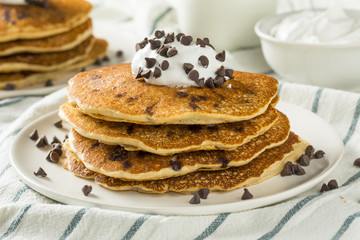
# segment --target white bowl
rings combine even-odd
[[[261,19],[255,26],[255,32],[260,38],[262,49],[265,59],[272,69],[285,81],[315,85],[352,91],[360,91],[360,42],[349,44],[339,44],[319,43],[315,44],[307,43],[295,43],[278,40],[269,34],[272,27],[280,22],[283,18],[295,13],[285,13],[287,14],[276,15]],[[349,15],[360,20],[360,11],[356,10],[345,10]]]

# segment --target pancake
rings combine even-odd
[[[271,107],[264,113],[250,120],[239,122],[214,125],[144,125],[128,123],[112,122],[105,122],[84,114],[74,106],[68,103],[64,103],[59,110],[59,115],[62,120],[69,123],[78,133],[85,137],[96,140],[106,144],[120,145],[129,151],[140,150],[149,152],[160,155],[170,155],[176,153],[203,150],[233,150],[252,139],[262,134],[266,131],[274,124],[278,117],[277,110]]]
[[[50,36],[68,31],[78,26],[86,21],[92,8],[91,4],[84,0],[48,0],[48,7],[42,7],[34,5],[12,5],[0,4],[0,16],[9,16],[0,18],[0,42],[6,42],[18,39],[35,39]]]
[[[5,72],[28,71],[51,71],[59,69],[65,67],[82,60],[86,58],[92,49],[95,42],[95,38],[91,36],[74,48],[66,51],[50,53],[40,53],[36,54],[30,53],[21,53],[5,57],[0,58],[0,72],[7,73]]]
[[[93,47],[87,56],[83,59],[68,66],[56,71],[44,72],[29,72],[7,73],[0,73],[0,89],[4,89],[7,84],[12,84],[17,89],[37,84],[44,83],[49,79],[55,81],[74,71],[80,71],[82,67],[95,63],[96,59],[104,57],[106,53],[107,47],[107,41],[100,39],[96,39]]]
[[[143,124],[215,124],[229,122],[236,122],[251,119],[265,112],[272,100],[277,95],[277,80],[267,75],[234,71],[234,78],[227,81],[222,88],[205,88],[191,87],[179,88],[147,84],[142,80],[135,79],[132,73],[130,64],[126,63],[101,68],[78,74],[69,81],[68,92],[68,101],[77,106],[85,113],[93,117],[109,121],[128,122]]]
[[[69,142],[70,150],[75,153],[88,169],[112,177],[120,178],[126,180],[147,180],[160,179],[183,175],[200,169],[205,170],[217,170],[228,167],[240,166],[248,163],[262,152],[273,147],[280,145],[286,140],[290,131],[289,121],[285,115],[279,112],[279,118],[271,128],[261,136],[255,138],[232,151],[200,151],[183,153],[167,156],[163,156],[141,151],[127,151],[120,146],[102,144],[95,140],[89,139],[82,136],[73,129],[69,133]]]
[[[44,38],[39,39],[21,40],[0,43],[0,56],[6,56],[10,55],[24,52],[35,53],[50,52],[65,51],[71,49],[75,47],[88,38],[92,35],[92,24],[90,18],[86,22],[75,28],[67,32]]]
[[[295,162],[300,155],[304,153],[305,149],[308,144],[292,132],[286,142],[279,146],[265,151],[255,159],[249,163],[243,166],[230,168],[225,170],[215,171],[202,171],[190,173],[182,176],[159,180],[145,181],[124,181],[120,179],[106,176],[89,170],[71,151],[66,151],[66,157],[63,166],[76,175],[81,177],[90,178],[94,178],[95,182],[107,188],[120,191],[133,190],[141,192],[152,193],[179,192],[184,193],[195,192],[202,188],[207,188],[213,191],[227,191],[250,186],[264,181],[280,173],[287,161]]]

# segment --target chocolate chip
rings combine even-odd
[[[156,59],[154,58],[149,58],[145,57],[146,65],[147,68],[152,68],[155,64],[156,63]]]
[[[185,35],[184,33],[179,33],[176,35],[176,38],[179,42],[181,38],[181,37]]]
[[[35,144],[37,146],[35,147],[42,148],[48,145],[48,141],[46,137],[47,136],[43,136],[43,137],[38,139]]]
[[[225,76],[225,70],[224,66],[222,66],[214,73],[217,75],[223,77]]]
[[[200,56],[198,60],[199,64],[205,68],[207,68],[209,64],[209,61],[207,57],[203,55],[201,56]]]
[[[172,161],[171,159],[170,164],[170,165],[174,171],[180,171],[180,170],[182,167],[182,163],[179,161]]]
[[[324,157],[325,153],[324,151],[320,150],[319,150],[315,152],[314,157],[315,159],[319,159]]]
[[[159,31],[161,30],[156,30],[154,34],[157,39],[158,39],[162,38],[165,34],[165,32],[163,30]]]
[[[100,59],[98,58],[97,58],[94,63],[95,66],[100,66],[102,64]]]
[[[125,94],[126,93],[123,93],[115,95],[115,98],[119,98],[124,96]]]
[[[159,55],[165,57],[169,57],[167,55],[169,48],[168,47],[164,47],[159,50]]]
[[[125,161],[123,164],[123,167],[124,169],[128,169],[132,167],[132,165],[129,161]]]
[[[161,75],[161,71],[159,67],[155,67],[153,77],[155,78],[159,78]]]
[[[63,152],[61,148],[60,149],[58,148],[54,148],[56,149],[51,150],[56,153],[60,156],[62,156]]]
[[[51,79],[48,79],[45,83],[45,87],[53,86],[54,85]]]
[[[214,81],[215,80],[211,77],[210,77],[206,80],[205,85],[206,86],[209,88],[215,88]]]
[[[141,74],[141,76],[145,78],[146,79],[150,78],[151,74],[151,70],[145,70],[147,71],[143,71]]]
[[[128,157],[128,152],[121,146],[116,146],[111,153],[109,157],[109,160],[114,161],[123,161],[127,159]]]
[[[210,45],[210,41],[209,38],[203,38],[204,43],[208,45],[209,43]]]
[[[296,165],[295,169],[294,174],[299,175],[304,175],[306,172],[305,171],[301,166],[296,164],[297,165],[294,164],[295,167]]]
[[[171,57],[175,56],[178,52],[175,47],[170,49],[167,51],[167,57]]]
[[[5,90],[15,90],[15,88],[16,88],[14,84],[8,83],[5,85]]]
[[[193,194],[193,196],[189,202],[191,204],[199,204],[200,202],[200,197],[198,193],[196,192],[191,193]]]
[[[183,66],[183,68],[186,74],[187,74],[195,67],[190,63],[184,63]]]
[[[310,145],[306,147],[305,152],[305,156],[306,154],[309,158],[310,159],[314,158],[314,147],[311,145]]]
[[[136,72],[135,77],[135,79],[140,78],[142,77],[141,73],[142,75],[142,69],[143,68],[139,67]]]
[[[186,92],[177,92],[177,95],[181,98],[185,98],[186,97],[190,95]]]
[[[123,51],[122,50],[118,50],[116,53],[116,57],[121,58],[123,55]]]
[[[205,96],[199,95],[198,98],[203,101],[207,100],[208,98]]]
[[[282,177],[287,176],[293,175],[292,174],[292,164],[293,166],[292,162],[288,161],[285,165],[280,174]]]
[[[84,187],[83,185],[82,191],[84,195],[84,196],[88,196],[91,192],[92,190],[92,186],[90,185],[85,185]]]
[[[180,41],[181,44],[187,46],[189,46],[192,42],[193,38],[190,36],[181,36]]]
[[[135,45],[136,51],[140,51],[139,50],[144,48],[148,43],[148,39],[147,38],[143,38],[145,39],[139,43],[138,43]]]
[[[245,189],[244,187],[244,192],[241,198],[242,200],[246,200],[254,198],[253,197],[253,196],[246,187]]]
[[[61,119],[60,121],[59,121],[55,123],[54,124],[55,127],[58,128],[63,128],[62,121]]]
[[[34,172],[34,175],[37,176],[42,177],[46,177],[47,175],[47,174],[40,166],[37,172]]]
[[[195,80],[196,84],[201,88],[202,88],[206,85],[205,84],[204,78],[200,78],[200,79]]]
[[[190,101],[195,102],[199,102],[200,100],[195,96],[191,96]]]
[[[62,144],[60,143],[56,143],[52,144],[53,151],[55,149],[61,149],[62,148]]]
[[[154,40],[150,39],[149,41],[151,50],[153,50],[158,49],[161,45],[161,41],[157,40]]]
[[[196,70],[194,69],[190,71],[188,75],[189,79],[195,81],[199,79],[199,72]]]
[[[127,98],[127,103],[129,103],[139,98],[137,97],[129,97],[131,98]]]
[[[4,14],[2,19],[5,21],[9,21],[10,19],[10,14],[8,10],[6,10],[5,9]]]
[[[214,80],[213,82],[215,87],[218,88],[219,88],[223,85],[225,81],[224,77],[218,76],[214,79]]]
[[[225,76],[229,78],[230,79],[234,78],[233,73],[234,71],[231,69],[226,69],[225,72]]]
[[[167,70],[169,66],[169,62],[167,60],[163,60],[161,64],[160,65],[161,70],[163,70],[163,71]]]
[[[41,7],[46,8],[48,7],[48,4],[47,0],[26,0],[27,3],[30,4],[36,5]]]
[[[187,127],[189,131],[191,131],[193,133],[197,133],[202,130],[202,126],[200,125],[188,125]]]
[[[298,163],[302,166],[309,166],[310,162],[310,160],[308,156],[304,154],[302,154],[297,160]]]
[[[145,112],[150,115],[153,115],[154,114],[153,109],[153,108],[155,105],[151,106],[145,108]]]
[[[196,104],[193,102],[191,101],[190,100],[189,105],[195,112],[197,110],[195,109],[200,109],[200,107]]]
[[[174,42],[174,37],[175,39],[174,34],[175,33],[169,33],[171,34],[167,34],[165,38],[164,43],[165,44],[169,43]]]
[[[222,164],[221,168],[226,168],[228,166],[229,162],[229,161],[226,157],[222,156],[220,156],[219,159]]]
[[[360,158],[358,158],[354,161],[353,165],[356,165],[354,166],[360,167]]]
[[[31,134],[30,132],[29,138],[34,141],[38,140],[39,136],[38,137],[38,132],[35,128],[34,130]]]
[[[199,190],[198,193],[199,197],[202,199],[207,199],[208,195],[210,192],[211,191],[207,188],[203,188]]]
[[[86,70],[85,66],[84,68],[83,66],[80,71],[83,72],[87,71]]]
[[[89,149],[90,150],[94,149],[94,148],[99,146],[100,144],[101,143],[97,142],[93,144],[92,145]]]
[[[60,158],[60,157],[57,152],[56,152],[52,150],[52,152],[51,150],[46,158],[46,160],[48,160],[50,162],[54,163],[58,163]]]
[[[102,61],[107,62],[110,60],[108,56],[107,55],[103,57],[102,60]]]
[[[51,144],[60,143],[61,145],[61,141],[55,136],[54,136],[52,141]]]
[[[338,188],[338,184],[336,180],[334,179],[333,179],[329,181],[328,184],[329,189],[332,190]]]
[[[126,132],[128,134],[132,134],[134,130],[134,125],[132,124],[128,126],[127,125]]]
[[[330,189],[324,182],[321,188],[320,192],[330,191]]]
[[[196,40],[196,45],[198,45],[203,48],[207,45],[206,44],[202,39],[198,38]]]
[[[224,49],[223,51],[217,54],[216,55],[215,57],[218,61],[223,62],[224,62],[226,57]]]

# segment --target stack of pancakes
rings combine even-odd
[[[266,75],[238,72],[234,71],[234,78],[229,80],[220,88],[183,87],[179,88],[147,84],[144,80],[135,79],[129,64],[120,64],[77,74],[69,82],[67,98],[68,102],[62,105],[59,112],[61,119],[72,126],[67,142],[65,143],[66,155],[63,166],[78,176],[86,178],[93,178],[95,182],[113,190],[133,190],[150,193],[179,192],[193,192],[206,187],[212,191],[226,191],[256,184],[280,173],[287,161],[295,162],[304,151],[308,144],[291,131],[289,121],[284,114],[274,108],[278,101],[277,90],[278,81]]]
[[[78,70],[87,65],[91,64],[105,55],[107,47],[107,42],[103,40],[92,37],[92,24],[89,14],[92,8],[90,4],[84,0],[47,0],[44,4],[12,5],[0,4],[0,89],[5,89],[10,90],[48,81],[49,79],[54,80],[71,71]]]

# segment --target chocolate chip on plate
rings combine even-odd
[[[8,83],[5,85],[5,90],[15,90],[16,86],[14,84]]]
[[[326,185],[328,184],[323,183],[322,188],[321,186],[320,192],[330,191],[330,188]]]
[[[116,56],[119,58],[121,58],[123,55],[123,51],[119,50],[116,52]]]
[[[354,161],[353,165],[356,165],[354,166],[360,167],[360,158],[358,158]]]
[[[310,145],[306,147],[305,152],[305,156],[306,154],[309,158],[310,159],[314,158],[314,147],[311,145]]]
[[[49,79],[45,82],[45,86],[48,87],[55,85],[54,84],[51,79]]]
[[[299,165],[298,164],[294,164],[295,167],[296,165],[295,169],[294,174],[299,175],[304,175],[306,173],[304,169]]]
[[[38,137],[38,132],[35,128],[34,130],[31,134],[30,132],[29,138],[34,141],[38,140],[39,136]]]
[[[62,128],[63,127],[62,122],[62,120],[59,121],[55,123],[54,122],[54,126],[58,128]]]
[[[329,181],[328,184],[329,189],[332,190],[338,188],[338,184],[336,180],[334,179],[333,179]]]
[[[52,151],[58,154],[59,158],[63,153],[63,152],[61,148],[54,148]]]
[[[37,146],[35,147],[42,148],[48,145],[48,141],[45,135],[44,136],[38,139],[35,144]]]
[[[202,199],[207,199],[207,197],[210,191],[208,188],[203,188],[199,190],[198,193],[199,197]]]
[[[34,175],[37,176],[42,177],[46,177],[47,175],[47,174],[40,166],[37,172],[34,172]]]
[[[82,189],[82,191],[84,195],[84,196],[88,196],[91,192],[92,190],[92,186],[90,185],[85,185]]]
[[[302,166],[308,166],[310,164],[310,160],[308,156],[309,155],[303,154],[297,159],[297,162]]]
[[[56,143],[62,144],[61,143],[61,141],[55,136],[54,136],[52,141],[51,144],[52,145]]]
[[[245,189],[244,187],[244,192],[241,198],[242,200],[246,200],[254,198],[253,197],[253,196],[246,187]]]
[[[292,167],[293,163],[289,161],[284,165],[284,167],[281,172],[280,175],[284,177],[284,176],[288,176],[292,175]]]
[[[314,157],[316,159],[323,158],[325,154],[325,152],[321,150],[319,150],[315,152]]]
[[[199,204],[200,202],[200,197],[198,193],[196,192],[191,193],[193,194],[193,196],[189,202],[191,204]]]
[[[56,152],[52,150],[53,151],[50,151],[46,157],[46,160],[52,163],[58,163],[60,158],[60,157],[57,152]]]
[[[171,159],[170,164],[170,165],[174,171],[180,171],[182,167],[182,163],[179,161],[172,161]]]

